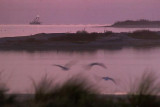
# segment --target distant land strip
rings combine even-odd
[[[109,26],[103,26],[106,27],[111,27],[126,28],[160,28],[160,21],[151,21],[143,19],[141,19],[139,20],[134,21],[132,20],[120,21],[116,22],[113,24]]]
[[[75,51],[90,51],[94,50],[101,49],[115,50],[129,47],[138,48],[136,49],[143,48],[147,48],[160,47],[160,31],[156,32],[154,31],[144,30],[140,30],[140,31],[118,33],[116,33],[109,31],[107,31],[103,33],[99,33],[93,32],[95,33],[89,33],[85,31],[78,31],[75,33],[42,33],[29,36],[11,37],[6,37],[0,38],[0,50],[24,50],[35,51],[39,50],[44,51],[50,50]]]

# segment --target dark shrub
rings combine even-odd
[[[130,33],[127,35],[133,38],[140,39],[160,39],[160,35],[159,35],[155,32],[147,30],[139,30],[137,31],[132,32],[134,33]]]

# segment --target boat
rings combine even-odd
[[[41,23],[39,20],[40,18],[38,14],[34,20],[30,22],[30,24],[35,25],[40,25]]]

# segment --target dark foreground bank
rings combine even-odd
[[[53,81],[46,76],[40,81],[38,83],[33,80],[33,87],[34,89],[33,94],[6,94],[7,90],[3,87],[0,88],[0,107],[160,107],[160,98],[158,95],[159,91],[160,93],[159,81],[157,84],[157,79],[155,74],[152,72],[145,72],[141,77],[140,81],[134,82],[137,84],[131,84],[131,90],[125,95],[103,95],[90,83],[84,78],[79,76],[73,77],[68,80],[61,85],[57,84],[53,84]]]
[[[127,47],[142,48],[149,48],[153,47],[160,46],[160,32],[156,32],[145,30],[141,30],[143,31],[137,31],[130,33],[125,32],[123,33],[114,33],[109,31],[102,33],[88,33],[85,31],[79,31],[76,33],[51,33],[47,34],[43,33],[29,36],[13,37],[8,37],[0,38],[0,50],[87,50],[106,49],[119,49]]]

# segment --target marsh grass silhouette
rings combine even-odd
[[[17,104],[13,104],[14,99],[15,98],[8,95],[7,94],[8,89],[4,87],[4,86],[0,84],[3,88],[0,87],[0,107],[160,107],[160,101],[158,96],[157,95],[159,94],[160,90],[159,82],[157,81],[157,77],[154,72],[149,72],[145,71],[145,73],[141,76],[140,80],[135,82],[132,86],[130,91],[128,94],[121,98],[117,98],[118,96],[113,97],[114,95],[108,96],[110,95],[105,95],[101,94],[96,88],[98,87],[93,86],[87,79],[79,75],[74,76],[64,82],[64,83],[60,84],[54,83],[54,79],[51,79],[46,76],[48,75],[46,75],[38,82],[36,82],[32,79],[31,79],[33,84],[34,92],[33,97],[29,98],[29,100],[22,101],[22,102]]]
[[[43,100],[45,100],[45,94],[47,96],[53,88],[53,80],[48,78],[46,74],[38,83],[35,82],[33,78],[30,78],[32,82],[34,91],[34,101],[37,102]]]
[[[131,90],[129,94],[128,95],[128,99],[131,106],[132,107],[160,107],[160,100],[159,100],[157,95],[159,94],[160,90],[160,85],[158,81],[157,82],[157,77],[154,72],[149,71],[145,71],[141,77],[141,78],[138,82],[136,81],[133,85],[133,87],[131,87]]]
[[[87,81],[87,80],[82,77],[78,76],[73,77],[67,80],[67,81],[60,85],[53,85],[51,80],[49,79],[46,76],[37,84],[34,83],[35,92],[33,101],[32,105],[35,107],[96,107],[100,106],[102,107],[108,105],[112,105],[112,101],[106,100],[102,97],[100,97],[99,92],[91,85]]]
[[[2,82],[1,77],[1,72],[0,75],[0,107],[8,107],[14,104],[16,101],[15,102],[16,95],[11,94],[13,95],[7,95],[7,93],[9,90],[6,85]]]

